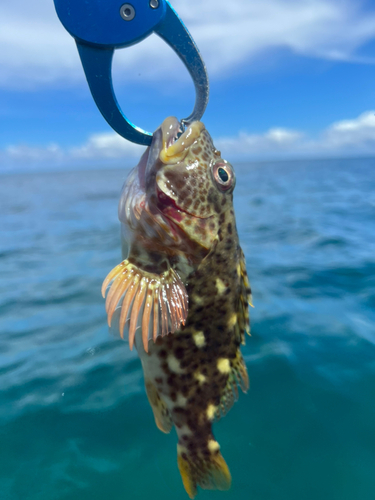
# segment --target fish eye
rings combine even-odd
[[[224,169],[221,167],[219,167],[218,171],[218,175],[224,184],[225,183],[227,182],[229,178],[228,174],[225,169]]]
[[[232,186],[234,178],[233,172],[229,164],[221,163],[221,162],[214,165],[213,170],[214,179],[222,190],[226,190]]]

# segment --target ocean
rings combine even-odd
[[[237,224],[253,291],[254,308],[251,312],[252,335],[243,348],[250,378],[250,392],[243,394],[227,416],[214,425],[215,436],[232,473],[233,485],[229,492],[199,491],[199,499],[249,500],[375,500],[375,159],[337,160],[235,164],[237,179],[235,198]],[[0,500],[66,500],[187,499],[176,463],[176,434],[164,435],[157,429],[145,393],[140,363],[135,352],[130,352],[127,343],[109,335],[100,287],[105,275],[121,260],[117,207],[120,189],[128,169],[0,175]]]

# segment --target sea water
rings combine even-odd
[[[253,291],[252,332],[243,350],[250,378],[250,391],[241,397],[227,416],[214,425],[214,432],[234,479],[230,492],[200,491],[199,498],[233,500],[375,500],[375,159],[237,164],[235,203],[238,228]],[[0,500],[54,500],[187,499],[176,463],[176,434],[164,435],[157,429],[145,393],[140,363],[135,352],[130,352],[127,343],[109,335],[100,289],[103,278],[121,260],[117,206],[120,188],[129,170],[114,170],[0,175]]]

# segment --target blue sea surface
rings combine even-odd
[[[243,350],[250,378],[250,390],[213,429],[234,480],[229,492],[200,491],[198,498],[235,500],[375,500],[375,159],[238,164],[235,203],[238,228],[252,286],[255,309],[251,309],[252,334]],[[135,352],[129,352],[128,344],[109,335],[100,289],[103,278],[121,260],[117,206],[120,188],[128,172],[124,170],[2,175],[0,179],[0,500],[19,500],[187,499],[176,463],[176,434],[164,435],[156,427],[144,390],[141,366]]]

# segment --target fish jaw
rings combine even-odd
[[[190,148],[199,137],[202,131],[205,130],[204,124],[198,121],[194,122],[178,137],[180,128],[180,125],[176,118],[172,117],[168,117],[163,123],[161,127],[162,135],[162,148],[159,156],[163,164],[170,164],[174,165],[184,160]]]
[[[155,248],[155,246],[159,248],[174,247],[179,246],[180,242],[181,236],[173,225],[169,221],[158,207],[156,203],[157,198],[156,191],[155,177],[158,169],[161,165],[158,158],[161,146],[161,135],[158,129],[154,135],[152,145],[146,149],[138,164],[130,173],[122,189],[118,209],[118,217],[122,225],[122,234],[123,246],[126,250],[131,247],[134,238],[140,237],[147,241],[150,247]],[[128,254],[123,253],[123,257],[126,258]]]
[[[169,220],[170,227],[174,229],[176,233],[182,234],[184,239],[188,241],[195,242],[205,251],[209,251],[217,233],[218,229],[216,222],[212,216],[206,217],[201,217],[188,212],[177,205],[174,199],[166,194],[167,189],[163,190],[158,187],[157,192],[158,200],[160,209],[165,217]]]

